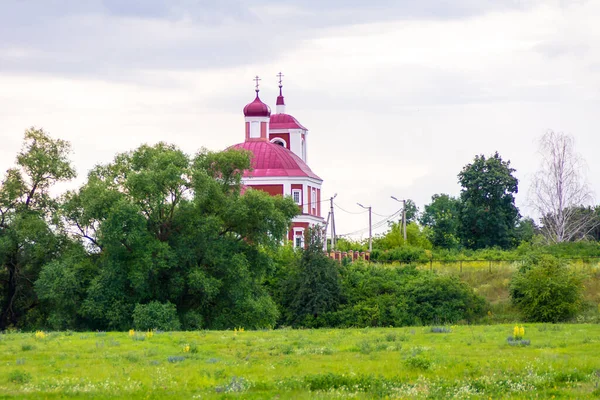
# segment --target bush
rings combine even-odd
[[[540,255],[542,256],[531,257],[519,271],[514,274],[509,287],[511,299],[526,320],[536,322],[558,322],[567,320],[573,317],[582,308],[582,289],[583,277],[570,269],[565,263],[550,255]]]
[[[177,313],[176,306],[170,302],[162,303],[154,301],[147,304],[136,304],[133,314],[134,327],[138,330],[144,330],[157,329],[165,331],[172,331],[179,330],[181,326]]]
[[[406,245],[406,246],[397,247],[391,250],[385,251],[384,252],[378,251],[373,253],[371,258],[375,261],[382,262],[389,262],[396,261],[404,263],[412,263],[419,262],[421,263],[428,262],[430,258],[425,250],[425,249],[418,247]]]
[[[462,320],[471,321],[484,314],[485,306],[485,300],[476,294],[470,286],[455,276],[443,276],[422,272],[418,278],[412,280],[407,284],[404,294],[409,305],[409,313],[419,322],[426,324],[456,322]]]

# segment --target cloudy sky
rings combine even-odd
[[[143,143],[173,142],[190,154],[202,147],[217,151],[244,140],[242,107],[253,99],[253,75],[262,76],[261,98],[274,107],[277,90],[276,72],[283,71],[287,111],[310,129],[308,156],[311,168],[324,179],[324,196],[337,195],[336,221],[338,233],[347,233],[367,227],[367,215],[360,212],[357,202],[370,205],[379,216],[393,214],[400,206],[389,197],[412,198],[422,208],[436,192],[458,195],[457,173],[478,154],[489,155],[497,151],[516,168],[519,184],[518,204],[524,215],[531,214],[527,206],[527,190],[539,163],[536,140],[549,129],[572,134],[588,166],[588,179],[596,195],[600,195],[600,36],[600,1],[596,0],[329,0],[0,0],[0,172],[10,167],[21,144],[23,131],[33,125],[72,142],[79,185],[94,164],[109,162],[116,153],[132,149]]]

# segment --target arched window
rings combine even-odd
[[[273,143],[287,148],[287,145],[285,140],[281,138],[277,137],[271,140],[271,143]]]

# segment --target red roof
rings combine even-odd
[[[230,148],[243,149],[248,150],[253,153],[252,163],[253,171],[244,171],[244,177],[308,177],[321,180],[308,166],[302,159],[285,147],[266,141],[249,141],[231,146]]]
[[[266,104],[261,101],[257,91],[255,100],[244,107],[243,112],[246,117],[269,117],[271,113],[270,107]]]
[[[292,116],[288,114],[275,114],[270,116],[270,129],[297,129],[308,130],[303,126]]]

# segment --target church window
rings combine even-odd
[[[258,121],[253,121],[251,122],[250,123],[250,138],[259,138],[260,136],[260,122]]]
[[[279,145],[283,147],[287,147],[286,141],[284,139],[277,137],[271,140],[272,143]]]
[[[312,191],[311,202],[313,211],[314,210],[316,210],[317,202],[317,194],[315,189],[313,189]]]
[[[302,238],[301,236],[297,236],[296,239],[295,247],[302,247]]]
[[[301,205],[301,190],[295,189],[293,190],[292,191],[292,195],[293,199],[296,204]]]

